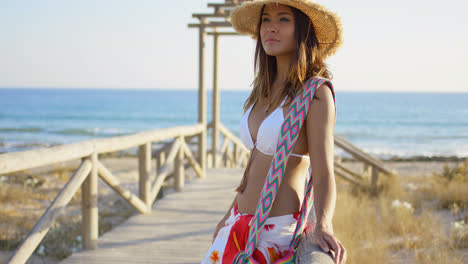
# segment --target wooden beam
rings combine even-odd
[[[184,165],[184,152],[181,146],[179,148],[176,155],[175,160],[174,176],[175,176],[174,182],[174,186],[176,191],[182,191],[185,182]],[[184,137],[179,137],[178,140],[181,144],[182,145],[184,141]]]
[[[102,163],[98,161],[98,173],[102,180],[112,188],[116,192],[127,201],[141,213],[144,214],[148,212],[148,208],[147,204],[138,197],[128,190],[120,186],[120,182],[117,177],[114,176],[111,171],[108,170]]]
[[[219,129],[221,133],[235,144],[239,146],[242,150],[246,152],[251,152],[245,146],[242,141],[227,128],[221,123],[219,123]]]
[[[206,38],[205,27],[203,26],[199,28],[199,75],[198,98],[198,122],[203,128],[200,132],[198,138],[198,160],[201,167],[203,173],[206,173],[207,161],[207,149],[206,142],[207,132],[206,128],[207,118],[206,108],[207,110],[206,101],[206,94],[204,78],[205,60],[205,44]],[[203,24],[205,20],[201,20]]]
[[[357,159],[361,161],[372,165],[387,175],[391,176],[391,175],[396,174],[396,172],[386,168],[385,164],[380,160],[379,160],[358,148],[343,138],[335,134],[334,138],[334,142],[337,146],[341,148],[350,154]]]
[[[206,28],[221,27],[232,27],[232,24],[229,22],[208,22],[206,23],[192,23],[188,24],[188,27],[191,28],[202,27]]]
[[[343,164],[339,162],[335,162],[334,165],[335,167],[339,167],[339,168],[355,178],[359,179],[360,181],[364,181],[364,177],[363,177],[359,174],[343,166]]]
[[[194,125],[186,126],[180,126],[138,133],[128,136],[114,137],[107,139],[100,139],[96,144],[96,150],[98,153],[109,152],[113,152],[119,150],[126,149],[141,145],[147,142],[152,142],[165,140],[170,139],[183,135],[183,136],[199,134],[204,128],[204,126],[199,124]]]
[[[218,50],[219,36],[214,34],[213,42],[214,40],[213,47],[213,80],[212,103],[212,146],[212,167],[216,168],[220,167],[217,161],[219,142],[219,134],[220,112],[220,93],[218,87]]]
[[[46,211],[28,234],[21,244],[10,258],[8,262],[10,264],[22,264],[26,262],[32,254],[44,237],[54,222],[56,218],[61,212],[63,209],[69,202],[89,174],[92,168],[92,162],[88,159],[84,159],[79,167],[54,200],[49,206]]]
[[[99,225],[98,224],[99,219],[98,212],[98,156],[96,152],[91,155],[92,168],[89,175],[82,185],[82,248],[89,250],[97,248],[98,232]]]
[[[94,141],[85,141],[83,142],[75,143],[33,150],[0,154],[0,175],[24,170],[48,165],[56,163],[79,159],[89,156],[94,152]]]
[[[151,184],[150,180],[151,166],[151,142],[147,142],[139,146],[138,159],[139,181],[139,197],[147,206],[147,212],[151,211],[151,202],[150,198]]]
[[[374,165],[372,168],[371,182],[371,186],[372,194],[374,194],[374,196],[377,192],[377,186],[379,175],[379,171]]]
[[[161,147],[160,148],[153,151],[152,152],[152,157],[156,157],[160,155],[160,153],[165,152],[167,152],[171,147],[174,141],[172,139],[171,141],[166,143]]]
[[[369,186],[364,184],[350,176],[344,171],[339,167],[335,167],[334,171],[336,175],[337,175],[345,180],[361,187],[365,189],[369,189]]]
[[[210,13],[193,13],[192,16],[194,18],[228,18],[230,16],[230,12],[227,12],[222,14]]]
[[[246,36],[248,35],[238,33],[236,32],[207,32],[208,35],[212,35],[229,36]]]
[[[197,174],[199,178],[204,178],[205,176],[202,172],[201,168],[198,163],[197,163],[195,158],[194,158],[192,153],[188,147],[189,146],[184,143],[183,142],[182,147],[183,149],[186,157],[187,157],[190,164]]]
[[[246,164],[248,157],[249,153],[247,152],[242,152],[239,158],[238,157],[237,166],[238,167],[246,166]]]
[[[154,201],[165,179],[169,173],[169,168],[172,164],[179,150],[181,143],[178,139],[175,139],[175,141],[170,151],[169,152],[166,162],[159,170],[157,174],[158,176],[155,181],[151,190],[150,201]]]
[[[206,127],[201,124],[182,126],[146,131],[130,135],[114,137],[102,139],[96,139],[70,144],[40,149],[17,152],[0,154],[0,175],[48,165],[52,164],[81,158],[89,156],[95,152],[99,154],[102,153],[114,152],[130,148],[150,142],[166,140],[179,136],[184,136],[199,135]]]
[[[221,8],[219,7],[224,8],[232,8],[237,6],[236,4],[232,3],[208,3],[208,7]]]

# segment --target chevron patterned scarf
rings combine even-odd
[[[280,136],[278,140],[276,149],[257,207],[256,212],[253,218],[247,243],[245,250],[238,253],[235,258],[233,263],[237,264],[246,263],[257,263],[251,257],[269,214],[273,203],[278,192],[285,170],[289,156],[298,138],[300,130],[304,122],[316,90],[325,82],[330,86],[335,103],[335,95],[332,84],[328,79],[316,77],[312,77],[311,79],[307,80],[303,86],[302,93],[298,94],[294,99],[281,126]],[[313,180],[311,171],[308,181],[307,188],[301,208],[296,228],[287,253],[283,258],[275,262],[276,264],[285,263],[294,263],[295,259],[296,250],[308,216],[313,198]],[[335,105],[335,123],[336,121],[336,103]]]

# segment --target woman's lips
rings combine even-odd
[[[268,43],[272,43],[279,42],[279,40],[273,39],[267,39],[266,42]]]

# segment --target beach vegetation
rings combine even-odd
[[[422,177],[416,178],[399,176],[391,177],[382,177],[380,190],[377,196],[369,196],[366,191],[353,187],[343,181],[338,180],[337,202],[333,222],[334,229],[337,236],[346,248],[348,253],[348,263],[465,263],[468,259],[468,206],[468,183],[465,179],[466,167],[465,163],[460,166],[444,168],[436,172],[430,177]],[[347,184],[349,188],[342,187]]]
[[[393,177],[381,176],[379,182],[379,193],[373,197],[366,191],[337,178],[337,200],[333,223],[335,233],[348,251],[348,263],[466,263],[468,253],[468,182],[465,178],[466,163],[456,165],[441,167],[431,175],[420,177],[397,176]],[[57,168],[47,176],[26,172],[16,175],[0,176],[0,250],[6,252],[15,250],[72,174],[71,170]],[[47,263],[53,263],[81,250],[81,195],[79,190],[65,209],[66,210],[56,221],[36,250],[34,256],[47,259]],[[137,212],[124,199],[119,197],[102,205],[99,210],[99,236]]]

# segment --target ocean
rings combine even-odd
[[[131,134],[147,130],[193,124],[197,123],[197,90],[187,90],[55,89],[30,88],[26,89],[12,89],[2,88],[0,92],[0,152],[13,152],[46,147],[59,144],[73,143],[86,140]],[[380,158],[423,156],[447,156],[468,157],[468,93],[427,93],[395,92],[346,92],[336,91],[337,116],[335,127],[335,134],[339,135],[365,151]],[[239,137],[239,122],[242,115],[242,106],[250,91],[223,91],[221,93],[221,122]],[[211,90],[207,90],[207,119],[211,121]],[[336,155],[347,156],[339,148],[335,147]]]

